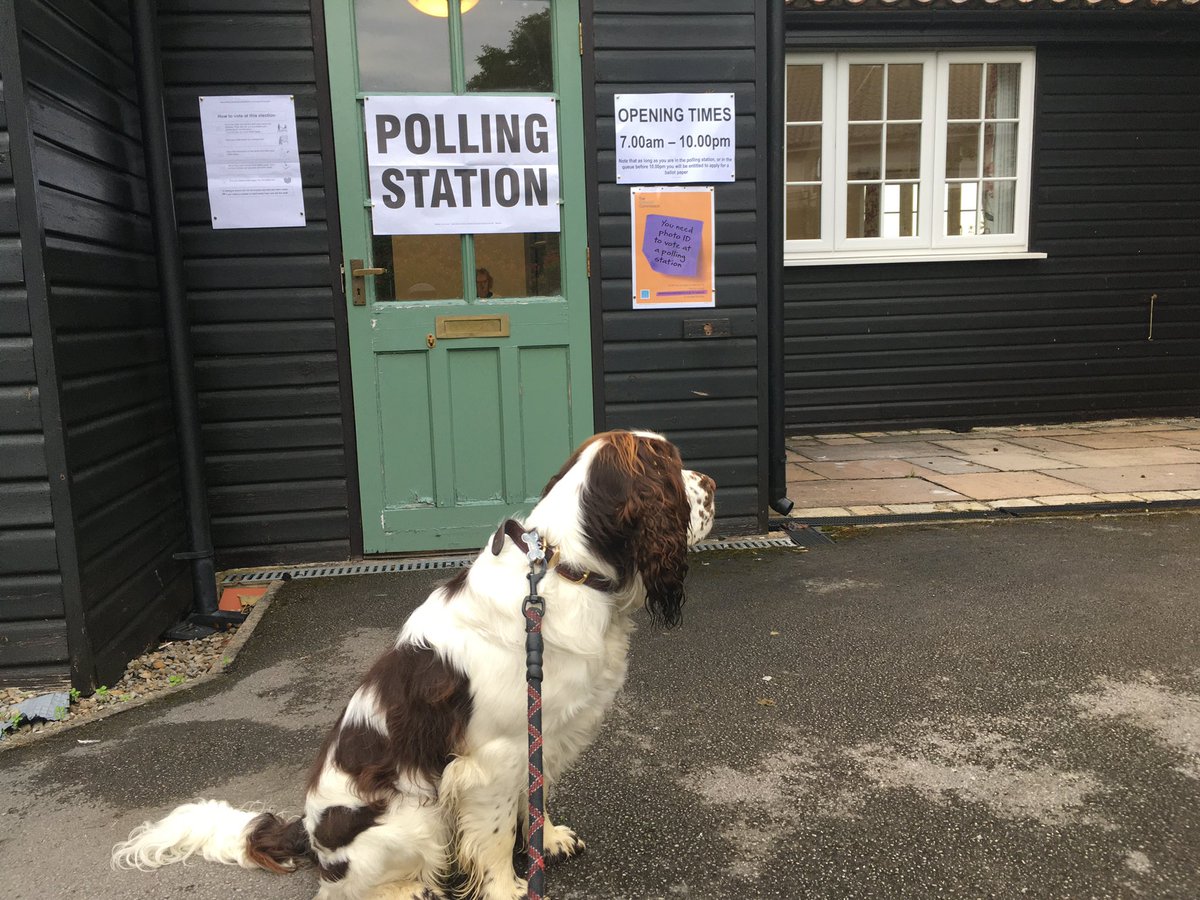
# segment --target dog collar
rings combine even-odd
[[[547,566],[560,576],[571,583],[611,593],[616,590],[616,583],[607,577],[563,563],[558,562],[558,548],[544,542],[535,529],[528,530],[515,520],[510,518],[505,521],[496,532],[491,543],[492,555],[498,555],[502,551],[505,537],[507,537],[532,560],[543,558],[547,560]]]

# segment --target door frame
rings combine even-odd
[[[362,464],[355,401],[366,379],[374,383],[374,373],[356,372],[351,351],[350,276],[346,269],[346,240],[342,217],[342,198],[357,195],[361,164],[338,166],[338,135],[344,148],[354,133],[352,148],[343,150],[343,155],[360,152],[363,140],[360,103],[355,103],[351,114],[344,105],[335,109],[334,84],[349,74],[356,82],[357,52],[353,21],[353,0],[311,0],[319,117],[326,124],[320,129],[323,166],[327,174],[326,200],[335,309],[334,319],[345,448],[351,555],[387,555],[396,551],[369,549],[366,496],[382,497],[381,475],[367,472]],[[555,62],[562,244],[562,291],[569,315],[567,338],[572,349],[572,365],[586,368],[580,377],[589,388],[572,394],[572,421],[591,434],[600,426],[601,414],[596,402],[601,390],[596,374],[602,370],[598,282],[592,281],[590,255],[594,217],[589,214],[588,176],[594,176],[594,162],[588,163],[589,148],[594,141],[584,127],[587,114],[594,111],[594,97],[585,94],[582,11],[580,0],[551,0]],[[565,252],[568,246],[581,247],[583,252]],[[462,15],[456,10],[451,10],[452,23]],[[574,186],[567,203],[568,185]],[[570,95],[576,102],[562,103]]]

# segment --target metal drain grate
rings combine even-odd
[[[334,577],[402,572],[457,569],[470,565],[473,557],[448,557],[409,559],[390,562],[383,562],[314,566],[240,573],[229,573],[222,580],[221,584],[249,584],[283,580]]]
[[[794,548],[794,544],[788,538],[755,538],[721,541],[713,541],[703,542],[690,548],[691,552],[702,552],[733,549],[739,550],[752,549],[787,548]]]
[[[468,566],[474,561],[475,556],[451,557],[416,558],[386,562],[357,563],[300,567],[295,568],[228,573],[220,580],[223,585],[266,583],[283,580],[337,577],[388,573],[457,569]],[[779,548],[789,548],[795,546],[787,538],[767,538],[704,542],[691,548],[691,552]]]

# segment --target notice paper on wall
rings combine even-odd
[[[559,178],[556,105],[554,98],[511,95],[506,97],[397,95],[364,97],[365,133],[370,187],[373,234],[438,234],[560,231]]]
[[[716,303],[714,255],[714,189],[710,187],[631,187],[633,267],[633,309],[714,307]]]
[[[199,103],[212,225],[214,229],[301,227],[306,225],[298,150],[294,98],[289,95],[247,95],[243,96],[200,96]]]
[[[653,94],[618,94],[614,95],[616,180],[620,184],[670,184],[708,182],[731,182],[735,180],[735,99],[733,93],[657,93]]]

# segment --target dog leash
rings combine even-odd
[[[544,779],[542,769],[542,709],[541,686],[543,678],[542,662],[543,658],[542,619],[545,612],[545,600],[538,593],[538,586],[548,569],[545,549],[536,529],[521,535],[529,563],[529,594],[524,600],[522,609],[526,622],[528,741],[529,766],[528,773],[528,900],[541,900],[544,896],[545,868],[544,851]]]

